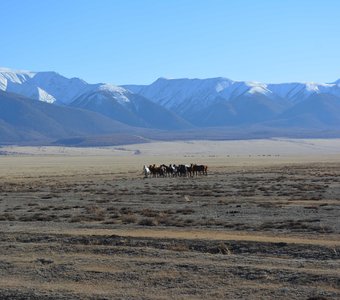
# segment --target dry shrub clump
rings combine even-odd
[[[15,215],[13,214],[7,213],[3,213],[5,214],[1,214],[0,217],[0,221],[15,221],[16,219]]]
[[[46,221],[57,221],[59,220],[58,216],[54,214],[36,213],[35,214],[31,214],[25,215],[19,217],[19,220],[25,222]]]
[[[173,226],[176,222],[176,217],[172,216],[169,216],[165,214],[160,214],[157,218],[158,225],[159,224],[166,226]]]
[[[46,206],[42,207],[41,207],[38,209],[42,211],[46,211],[50,210],[50,207]]]
[[[161,213],[158,211],[147,208],[145,210],[144,208],[141,212],[141,215],[145,217],[155,217],[159,215]]]
[[[186,207],[184,208],[175,210],[177,211],[175,212],[179,214],[188,215],[194,213],[194,210],[192,208]]]
[[[178,243],[172,243],[168,246],[168,250],[182,252],[186,251],[190,251],[190,250],[189,246],[185,243],[184,242],[180,242]]]
[[[134,214],[129,214],[121,216],[121,222],[124,224],[129,224],[136,223],[137,221],[137,216]]]
[[[103,203],[108,203],[111,201],[108,199],[98,199],[97,198],[96,203],[100,203],[98,204]]]
[[[101,208],[95,205],[91,205],[86,207],[85,206],[85,210],[87,215],[90,220],[97,221],[101,221],[105,219],[105,211]]]
[[[123,207],[120,209],[120,213],[123,214],[133,214],[133,212],[131,208],[129,207]]]
[[[74,215],[76,216],[72,216],[69,220],[70,223],[77,223],[85,221],[87,221],[87,218],[83,215]]]
[[[74,223],[86,221],[101,221],[105,220],[105,210],[95,205],[85,206],[85,213],[83,214],[76,215],[71,218],[69,222]]]
[[[155,218],[145,218],[141,220],[140,220],[138,224],[144,226],[157,226],[159,224],[157,219]]]
[[[319,224],[314,224],[316,225],[310,224],[313,223],[321,221],[318,219],[313,219],[311,220],[288,220],[277,222],[270,222],[272,221],[264,222],[260,227],[260,229],[265,230],[271,230],[275,229],[284,230],[288,230],[298,232],[312,232],[329,233],[334,232],[332,228],[328,226],[323,226]]]
[[[220,254],[229,255],[231,254],[231,252],[227,245],[223,244],[225,243],[220,243],[220,246],[219,244],[218,249]]]
[[[110,206],[105,209],[109,212],[117,212],[118,211],[116,207]]]

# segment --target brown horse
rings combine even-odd
[[[207,172],[208,166],[204,165],[191,164],[192,172],[192,174],[197,176],[199,174],[207,175]]]
[[[157,166],[154,164],[152,165],[150,165],[149,168],[150,171],[154,178],[155,177],[164,177],[165,175],[165,171],[163,167],[161,166]]]

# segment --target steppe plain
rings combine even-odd
[[[160,142],[115,147],[85,148],[5,146],[0,149],[0,299],[309,299],[340,299],[340,139],[298,140],[280,138],[268,140]],[[208,165],[208,176],[187,177],[143,178],[142,167],[154,163],[196,163]]]

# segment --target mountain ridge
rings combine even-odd
[[[281,83],[264,83],[253,81],[236,81],[223,77],[217,77],[204,79],[190,78],[169,79],[161,77],[148,85],[116,85],[105,83],[90,84],[79,78],[67,78],[54,71],[45,72],[18,71],[0,67],[0,88],[2,98],[7,98],[0,103],[4,111],[10,107],[12,120],[2,113],[0,117],[0,125],[3,135],[21,138],[27,134],[32,137],[36,135],[44,138],[48,137],[48,132],[35,127],[38,123],[42,128],[46,122],[52,138],[66,139],[79,135],[113,134],[123,128],[129,133],[140,127],[141,133],[146,130],[186,131],[185,136],[202,136],[201,132],[208,132],[213,136],[215,126],[221,133],[222,127],[226,130],[258,128],[261,132],[291,132],[295,130],[305,132],[327,130],[338,131],[340,127],[340,79],[330,83],[297,82]],[[92,119],[92,128],[83,122],[76,131],[71,131],[77,122],[77,117],[79,120]],[[58,114],[72,115],[75,120],[62,119]],[[24,125],[19,128],[15,122],[22,122],[32,131],[28,132]],[[172,132],[165,136],[182,136]],[[105,123],[109,124],[106,130],[102,127]],[[60,107],[68,109],[62,112]],[[37,104],[46,101],[44,105]],[[206,131],[202,128],[212,128]],[[29,113],[32,117],[29,121]],[[12,99],[12,103],[7,99]]]

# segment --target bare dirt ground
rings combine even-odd
[[[268,299],[306,299],[317,296],[326,299],[340,299],[340,155],[339,140],[280,140],[275,141],[203,142],[160,143],[130,146],[115,148],[58,148],[6,147],[1,149],[4,155],[0,156],[0,299]],[[142,165],[153,163],[166,163],[197,162],[209,165],[209,175],[187,178],[142,178]]]

